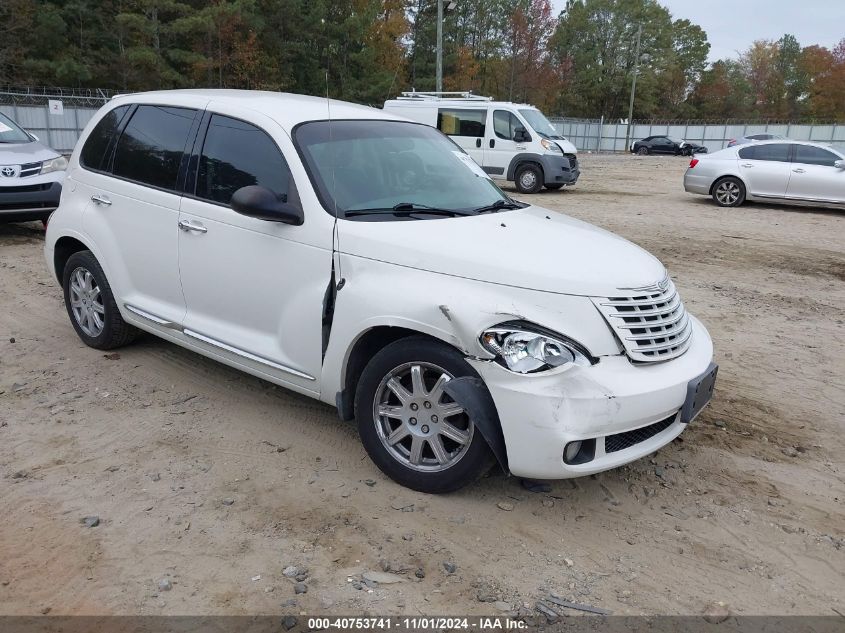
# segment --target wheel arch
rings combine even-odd
[[[393,342],[406,338],[419,337],[427,338],[433,341],[446,344],[464,353],[451,342],[428,333],[402,326],[382,324],[384,325],[375,325],[364,331],[354,340],[350,347],[343,364],[341,376],[341,389],[336,396],[336,404],[341,420],[350,421],[354,419],[354,398],[357,385],[365,366],[370,359],[382,349]]]
[[[733,178],[737,180],[741,183],[745,190],[748,196],[748,190],[747,183],[738,174],[730,173],[726,173],[714,179],[709,188],[708,195],[712,196],[715,188],[719,183],[727,178]]]
[[[506,174],[507,181],[515,181],[515,177],[516,173],[520,167],[526,164],[532,164],[538,167],[541,173],[543,182],[545,182],[545,171],[542,162],[542,158],[539,154],[526,153],[522,154],[519,154],[512,159],[509,165]]]
[[[59,283],[63,283],[64,270],[67,262],[71,256],[75,253],[87,250],[91,250],[89,246],[77,238],[65,235],[59,238],[54,245],[53,254],[53,264],[55,274]]]

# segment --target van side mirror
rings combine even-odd
[[[514,130],[514,135],[513,140],[516,142],[527,142],[531,140],[531,138],[527,131],[524,127],[516,127]]]
[[[838,160],[834,162],[834,167],[840,169],[845,170],[845,160]]]
[[[278,194],[265,187],[254,185],[239,188],[233,195],[230,202],[230,207],[236,212],[246,216],[267,221],[276,222],[298,226],[304,224],[304,215],[301,208],[287,202],[287,196],[283,194]]]

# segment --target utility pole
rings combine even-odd
[[[630,137],[633,113],[637,77],[640,58],[640,48],[642,29],[641,23],[638,27],[635,50],[635,61],[633,74],[631,94],[629,106],[628,119],[626,132],[625,151],[629,151],[630,145]]]
[[[436,68],[436,91],[441,92],[443,91],[442,82],[442,68],[443,26],[444,0],[437,0],[437,27],[436,31],[437,35]]]

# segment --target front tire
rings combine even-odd
[[[642,147],[638,148],[636,153],[641,156],[645,156],[649,154],[649,149],[646,147]]]
[[[377,353],[366,366],[356,387],[355,414],[362,443],[370,457],[383,473],[403,486],[425,493],[444,493],[453,491],[472,483],[485,474],[493,464],[493,456],[484,438],[462,407],[453,401],[443,390],[443,385],[452,378],[477,375],[456,350],[442,343],[421,337],[411,337],[394,342]]]
[[[515,176],[516,187],[519,192],[525,194],[533,194],[539,192],[543,185],[543,173],[541,168],[537,164],[528,163],[518,167]]]
[[[738,207],[744,203],[746,195],[746,190],[743,182],[737,178],[733,177],[725,177],[716,182],[712,190],[712,196],[717,205],[724,207]]]
[[[72,254],[65,265],[63,276],[63,285],[65,305],[72,324],[78,335],[86,345],[96,349],[107,350],[123,346],[135,339],[139,333],[137,329],[124,321],[117,306],[112,291],[100,264],[91,252],[86,250]]]

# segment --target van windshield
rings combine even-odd
[[[21,128],[13,121],[0,112],[0,143],[16,144],[32,142],[33,139]]]
[[[315,121],[302,124],[295,129],[294,140],[323,205],[333,216],[336,208],[339,217],[378,215],[390,220],[402,215],[416,218],[472,214],[516,206],[457,145],[440,132],[425,125],[407,122],[371,120],[343,120],[339,121]]]
[[[548,139],[561,139],[563,138],[545,116],[540,111],[533,108],[519,109],[519,111],[531,127],[541,136]]]

